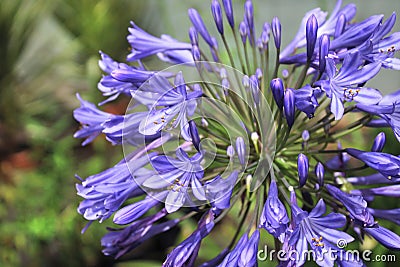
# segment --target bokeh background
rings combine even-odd
[[[72,112],[79,104],[74,95],[77,91],[87,100],[98,102],[104,99],[95,87],[101,76],[97,63],[99,58],[98,51],[101,50],[118,60],[123,61],[128,52],[126,37],[130,19],[134,20],[139,26],[157,36],[165,32],[180,40],[188,41],[187,30],[190,24],[187,14],[188,7],[195,7],[202,13],[207,24],[213,26],[209,5],[210,1],[190,0],[1,0],[0,5],[0,266],[117,266],[121,267],[138,266],[159,266],[172,242],[182,240],[195,223],[183,226],[165,238],[153,241],[138,251],[118,261],[102,256],[100,241],[110,223],[94,223],[84,235],[79,234],[86,223],[75,211],[80,200],[75,191],[75,174],[85,177],[112,166],[123,157],[121,147],[113,147],[102,138],[98,138],[89,146],[82,148],[79,140],[74,140],[72,136],[79,126],[72,116]],[[254,0],[257,25],[278,16],[282,21],[283,43],[288,43],[297,30],[299,21],[307,10],[319,6],[325,10],[332,10],[335,1],[323,0],[302,1],[294,0]],[[373,14],[381,13],[388,17],[394,11],[400,11],[400,0],[377,1],[369,0],[354,1],[358,6],[357,20],[361,20]],[[400,76],[398,72],[385,71],[369,85],[379,88],[386,94],[400,88]],[[376,131],[371,133],[360,132],[343,142],[358,147],[369,146]],[[200,257],[208,258],[220,249],[218,241],[208,239]],[[103,106],[109,112],[124,113],[127,102],[122,100]],[[385,151],[400,154],[399,144],[387,130],[388,144]],[[374,253],[392,253],[368,238],[362,248],[374,249]],[[222,234],[228,235],[235,226],[234,222],[229,222]],[[244,0],[234,2],[236,12],[241,14]],[[399,208],[396,201],[389,202],[382,200],[385,207]],[[373,262],[367,266],[398,266],[395,264]],[[148,61],[149,65],[157,67],[156,61]],[[399,21],[394,28],[400,30]],[[399,234],[400,229],[391,227]]]

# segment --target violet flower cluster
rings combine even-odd
[[[400,250],[400,238],[395,232],[381,225],[380,220],[399,224],[400,209],[373,208],[375,197],[400,198],[400,156],[383,152],[386,141],[384,132],[377,135],[370,148],[343,148],[339,142],[357,130],[367,131],[374,127],[389,127],[400,142],[400,90],[385,96],[377,89],[369,87],[367,83],[383,69],[400,70],[400,59],[394,57],[400,45],[400,32],[391,33],[397,17],[394,13],[386,19],[383,15],[375,15],[358,22],[354,21],[357,7],[353,4],[343,5],[339,0],[330,15],[318,8],[306,13],[293,40],[285,46],[281,40],[285,30],[276,16],[257,28],[254,22],[254,8],[251,0],[246,0],[243,11],[234,12],[231,0],[212,0],[210,15],[202,17],[195,8],[188,11],[191,24],[187,40],[179,41],[168,35],[157,37],[145,31],[132,22],[127,39],[131,48],[126,64],[117,62],[101,51],[99,64],[104,74],[97,86],[106,99],[97,106],[77,96],[82,105],[74,111],[74,118],[82,124],[75,138],[86,138],[81,145],[87,145],[101,134],[112,144],[124,147],[125,157],[113,167],[83,179],[78,176],[77,192],[83,199],[77,210],[89,223],[111,219],[120,228],[110,229],[101,241],[104,255],[119,258],[149,239],[165,232],[185,221],[197,219],[197,228],[167,255],[163,266],[257,266],[260,262],[258,250],[268,241],[263,238],[267,232],[274,240],[275,249],[291,255],[294,250],[299,256],[311,250],[314,262],[321,266],[364,266],[361,259],[340,257],[346,249],[339,242],[363,241],[368,235],[390,250]],[[197,257],[203,240],[232,217],[238,220],[236,232],[226,238],[225,248],[202,263]],[[132,101],[125,115],[116,115],[102,111],[101,106],[119,98],[128,98]],[[288,257],[279,259],[279,266],[302,266],[308,258]],[[148,58],[170,64],[171,68],[150,70],[143,61]],[[205,25],[206,20],[213,20],[215,25]]]

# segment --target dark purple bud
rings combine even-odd
[[[315,174],[317,177],[317,181],[320,187],[323,187],[324,181],[324,176],[325,172],[323,164],[320,162],[318,162],[315,168]]]
[[[279,109],[282,109],[283,105],[284,95],[284,88],[282,80],[280,78],[276,78],[271,81],[270,85],[274,99]]]
[[[194,27],[190,27],[189,31],[189,35],[190,39],[192,45],[197,45],[198,47],[198,33]]]
[[[326,57],[328,56],[330,43],[330,39],[328,35],[324,34],[320,40],[319,55],[319,69],[322,74],[325,70],[326,66]]]
[[[239,161],[242,166],[244,166],[246,162],[246,145],[243,138],[242,137],[238,137],[236,140],[236,149]]]
[[[305,155],[301,153],[298,156],[297,164],[298,166],[299,185],[299,187],[303,187],[306,183],[308,177],[309,165],[309,161],[306,155]]]
[[[289,128],[290,128],[293,126],[295,114],[295,95],[292,89],[289,88],[288,90],[287,88],[284,94],[284,105],[283,103],[284,108],[284,112]]]
[[[272,32],[274,39],[275,45],[277,49],[280,49],[281,43],[281,25],[280,21],[278,17],[274,17],[272,21]]]
[[[223,35],[224,31],[223,26],[222,14],[221,7],[218,1],[219,0],[213,0],[211,6],[212,14],[218,30],[221,35]]]
[[[247,0],[244,5],[244,9],[245,15],[244,13],[245,21],[250,31],[250,33],[253,31],[254,27],[254,14],[253,5],[251,0]]]
[[[246,42],[248,31],[246,23],[243,21],[242,21],[239,26],[239,33],[240,33],[243,44],[247,43]]]
[[[383,149],[386,141],[386,137],[384,132],[382,132],[378,134],[375,139],[371,149],[372,152],[382,152]]]
[[[338,19],[336,25],[334,34],[334,38],[336,38],[338,37],[344,32],[347,21],[346,16],[343,14],[341,14]]]
[[[302,133],[302,137],[303,141],[307,142],[309,140],[310,136],[308,130],[304,130]]]
[[[227,19],[232,29],[234,28],[234,16],[232,7],[232,3],[231,0],[222,0],[222,1],[224,8]]]
[[[199,146],[200,144],[200,138],[198,132],[197,127],[194,121],[192,120],[190,121],[189,122],[189,132],[192,139],[192,142],[195,147],[199,152],[200,150]]]
[[[201,59],[201,53],[199,47],[197,45],[193,45],[192,48],[192,54],[194,61],[200,61]]]
[[[306,26],[306,30],[307,50],[307,59],[310,61],[313,55],[315,46],[317,40],[318,22],[315,16],[313,15],[311,15],[307,21]]]
[[[214,47],[212,46],[214,45],[211,37],[207,29],[206,28],[204,23],[201,17],[197,11],[196,9],[191,8],[188,10],[188,14],[190,19],[192,23],[195,28],[200,34],[210,47]]]

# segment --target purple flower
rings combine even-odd
[[[344,111],[343,101],[355,101],[360,103],[369,105],[378,103],[382,97],[378,90],[366,87],[359,87],[359,85],[365,83],[373,77],[379,72],[381,65],[380,63],[371,63],[359,69],[360,65],[360,57],[358,53],[353,54],[345,57],[343,64],[338,73],[336,73],[336,65],[333,59],[327,57],[326,73],[329,79],[316,82],[326,93],[329,98],[331,98],[331,112],[335,115],[335,119],[338,120],[342,118]]]
[[[78,213],[82,214],[85,219],[90,220],[98,220],[101,222],[110,217],[114,212],[118,210],[127,199],[132,197],[141,195],[144,193],[140,187],[143,182],[154,174],[154,171],[143,168],[148,162],[147,156],[129,161],[122,161],[113,167],[98,174],[87,177],[82,183],[76,185],[77,194],[85,199],[78,206]],[[154,154],[150,154],[149,156],[154,156]]]
[[[260,237],[259,230],[253,232],[249,240],[248,233],[243,234],[243,235],[238,242],[232,251],[227,254],[222,262],[216,267],[229,267],[233,266],[244,267],[252,267],[257,266],[257,257],[259,237]]]
[[[376,223],[372,214],[368,211],[367,207],[367,203],[362,196],[353,194],[349,194],[344,192],[338,188],[334,186],[328,184],[326,187],[331,195],[342,203],[350,213],[350,216],[355,222],[364,227],[373,227]]]
[[[206,42],[211,48],[215,48],[215,45],[213,41],[212,40],[211,36],[208,31],[199,13],[195,9],[191,8],[188,11],[189,17],[192,23],[195,28],[200,34]]]
[[[181,72],[176,75],[174,86],[172,86],[168,80],[163,77],[158,76],[150,80],[149,82],[142,86],[141,90],[136,91],[133,97],[145,105],[150,106],[150,109],[145,119],[142,120],[139,126],[139,132],[145,135],[152,135],[156,134],[167,127],[169,123],[173,129],[180,124],[182,136],[187,140],[191,140],[188,130],[188,121],[187,116],[191,116],[194,114],[197,104],[196,99],[202,95],[201,91],[194,90],[188,93],[188,87],[183,79],[182,73]],[[160,106],[164,108],[156,109]]]
[[[224,179],[219,175],[205,184],[206,187],[205,192],[207,200],[209,200],[210,204],[215,208],[221,210],[226,209],[230,207],[230,201],[233,189],[237,181],[239,172],[234,170],[228,177]]]
[[[288,89],[285,90],[284,97],[284,111],[285,117],[287,121],[288,127],[290,128],[292,127],[294,123],[295,111],[295,94],[293,89],[288,88]]]
[[[374,142],[371,149],[372,152],[381,152],[383,149],[386,141],[386,137],[384,132],[382,132],[378,134],[374,140]]]
[[[320,162],[318,162],[315,168],[315,174],[317,178],[318,185],[322,188],[324,184],[324,178],[325,172],[323,164]]]
[[[191,203],[193,197],[201,201],[207,200],[206,199],[204,188],[200,181],[204,175],[204,171],[200,163],[203,158],[202,153],[196,153],[193,157],[189,157],[180,147],[176,152],[177,159],[164,155],[157,156],[151,159],[151,163],[157,174],[147,179],[142,185],[147,188],[168,190],[168,193],[165,199],[165,208],[170,213],[174,212],[184,205]]]
[[[272,179],[271,182],[268,194],[267,199],[264,205],[263,211],[260,217],[260,226],[267,230],[270,234],[277,238],[282,242],[283,242],[288,225],[289,219],[287,215],[286,209],[283,203],[279,200],[278,195],[278,190],[276,182]]]
[[[162,266],[165,267],[172,267],[193,266],[199,250],[202,239],[206,237],[214,227],[214,214],[211,212],[207,212],[202,218],[199,222],[198,227],[191,235],[180,244],[172,250],[165,261]]]
[[[126,59],[129,61],[134,61],[139,60],[154,54],[160,53],[171,52],[175,52],[175,58],[179,53],[183,57],[191,58],[190,54],[191,44],[181,42],[177,41],[166,35],[164,35],[160,38],[158,38],[149,34],[140,28],[132,22],[131,23],[132,27],[128,29],[130,33],[127,38],[127,39],[133,49]],[[185,63],[189,61],[185,61],[180,63]]]
[[[352,177],[350,177],[346,178],[346,180],[354,185],[368,185],[381,184],[392,183],[396,183],[400,182],[400,178],[396,178],[389,180],[388,180],[386,176],[385,176],[380,173],[376,173],[374,174],[366,176]]]
[[[223,35],[224,34],[223,23],[221,7],[218,1],[219,0],[213,0],[211,6],[211,8],[214,20],[218,30],[221,35]]]
[[[272,26],[272,33],[274,38],[275,46],[278,49],[280,49],[281,43],[281,24],[278,17],[274,17],[271,24]]]
[[[396,156],[389,154],[381,152],[367,152],[355,149],[349,148],[345,150],[352,156],[364,162],[365,164],[379,172],[385,176],[389,179],[394,178],[400,178],[400,158]]]
[[[322,266],[334,266],[332,255],[328,255],[333,252],[329,248],[335,249],[337,241],[340,239],[346,240],[346,242],[351,242],[355,239],[344,232],[335,229],[343,227],[346,223],[346,218],[344,215],[336,213],[330,213],[325,216],[326,208],[324,201],[321,199],[310,213],[302,210],[297,206],[297,203],[292,203],[292,208],[293,218],[295,225],[289,243],[295,247],[299,255],[304,255],[303,253],[308,250],[309,245],[314,252],[316,257],[314,260],[318,259],[318,264]],[[296,262],[297,266],[303,265],[305,261],[305,257],[299,257]]]
[[[270,85],[273,96],[276,103],[280,110],[281,109],[283,108],[284,94],[284,87],[283,82],[280,78],[276,78],[272,80],[271,79]]]
[[[239,161],[242,166],[245,166],[246,164],[247,153],[246,144],[244,141],[243,137],[237,137],[236,142],[236,149]]]
[[[307,115],[308,118],[313,118],[315,113],[316,109],[319,105],[317,98],[318,95],[320,94],[321,90],[317,88],[317,89],[312,88],[309,84],[299,89],[293,91],[295,96],[295,105],[297,109],[303,112]]]
[[[389,249],[396,250],[400,250],[400,236],[386,228],[383,227],[379,225],[377,227],[369,228],[364,228],[363,230],[378,241],[380,243],[384,246]]]
[[[113,256],[114,258],[118,258],[122,256],[131,250],[135,248],[141,244],[148,239],[156,235],[167,231],[175,226],[179,223],[179,219],[172,220],[162,223],[156,224],[154,223],[164,217],[167,213],[164,209],[151,216],[141,219],[124,228],[118,229],[108,229],[109,233],[102,238],[101,243],[104,248],[103,253],[108,256]]]
[[[378,209],[368,208],[368,211],[373,215],[376,217],[391,221],[399,225],[400,225],[400,208],[393,209],[387,210]]]
[[[231,0],[222,0],[222,1],[224,8],[227,19],[232,29],[234,28],[234,16],[232,8],[232,4]]]
[[[375,105],[369,105],[361,103],[357,104],[357,108],[362,111],[381,117],[392,129],[397,139],[400,141],[400,90],[395,92],[387,95],[383,97],[381,101]]]
[[[308,176],[309,168],[309,161],[306,155],[305,155],[301,153],[298,156],[297,162],[299,181],[299,186],[300,188],[304,186],[306,184]]]
[[[316,42],[317,40],[318,22],[315,16],[313,15],[311,15],[308,19],[306,25],[306,31],[307,51],[307,57],[308,61],[311,61],[314,51]]]

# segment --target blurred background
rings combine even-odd
[[[80,200],[75,191],[75,174],[86,177],[112,166],[123,157],[121,148],[112,146],[102,138],[98,138],[89,146],[82,148],[79,140],[73,140],[72,135],[79,127],[72,117],[72,110],[80,105],[74,94],[78,91],[85,99],[97,103],[104,99],[95,87],[102,74],[97,65],[100,49],[118,61],[124,61],[129,49],[126,37],[130,19],[134,20],[139,26],[157,36],[166,33],[183,41],[188,41],[187,30],[190,24],[187,15],[187,8],[195,7],[202,13],[207,24],[214,27],[208,1],[180,0],[118,0],[1,0],[0,7],[0,228],[0,266],[159,266],[165,256],[162,247],[170,246],[174,239],[170,238],[166,245],[160,247],[155,243],[123,260],[116,262],[102,255],[100,241],[110,223],[94,223],[84,235],[79,233],[87,222],[75,211]],[[260,25],[274,16],[280,17],[283,30],[283,44],[288,43],[297,30],[299,22],[307,10],[318,6],[326,10],[332,10],[335,1],[322,0],[302,1],[292,0],[270,1],[254,0],[256,19]],[[375,1],[358,0],[357,19],[361,20],[375,13],[381,13],[387,16],[400,9],[400,1]],[[394,71],[385,71],[369,85],[379,88],[386,93],[400,88],[400,76]],[[362,132],[347,141],[353,145],[362,147],[365,141],[369,145],[377,130],[369,138]],[[108,112],[124,113],[127,102],[122,100],[103,106]],[[200,256],[214,255],[220,249],[217,243],[210,241]],[[399,154],[399,145],[388,130],[389,143],[386,151]],[[375,253],[389,253],[370,239],[363,248],[374,248]],[[241,15],[243,1],[234,1],[235,9]],[[179,241],[187,232],[184,226],[180,230]],[[372,263],[367,266],[390,266],[386,263]],[[397,208],[398,203],[384,203]],[[398,22],[395,30],[400,29]]]

